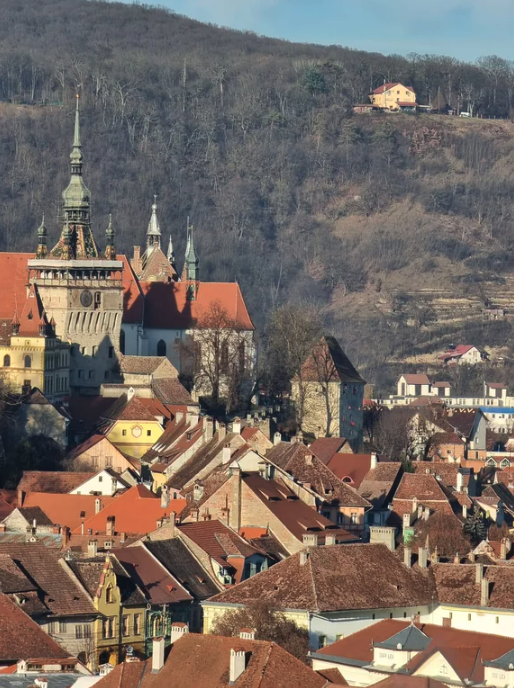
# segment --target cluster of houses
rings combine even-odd
[[[221,394],[252,371],[255,355],[253,327],[237,284],[200,283],[193,228],[189,228],[184,270],[178,277],[171,239],[165,255],[161,247],[161,230],[154,201],[144,253],[136,248],[132,261],[116,255],[113,222],[108,223],[105,252],[101,257],[90,227],[89,193],[82,178],[82,149],[77,105],[69,187],[63,193],[64,224],[58,244],[48,252],[45,223],[39,228],[37,254],[0,254],[2,299],[0,323],[4,382],[11,387],[6,411],[13,445],[24,436],[51,437],[66,455],[65,471],[24,471],[18,483],[0,491],[0,685],[14,687],[184,688],[191,686],[292,687],[365,686],[511,686],[514,680],[514,551],[511,535],[514,517],[514,447],[491,436],[486,409],[502,412],[508,399],[506,387],[489,383],[476,404],[451,404],[451,387],[418,374],[400,376],[397,397],[407,400],[382,410],[393,429],[396,415],[407,413],[409,440],[417,460],[377,454],[366,435],[364,381],[333,336],[318,341],[291,382],[291,401],[301,412],[301,429],[288,437],[272,414],[252,413],[225,422],[204,412],[199,398],[216,387]],[[298,660],[260,629],[244,626],[228,637],[217,633],[225,615],[264,604],[307,635],[310,651]],[[218,379],[206,374],[219,353]],[[190,373],[194,383],[188,390],[181,381]]]

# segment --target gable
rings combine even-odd
[[[427,660],[423,661],[417,669],[413,673],[414,676],[423,676],[437,679],[443,681],[451,681],[457,683],[457,685],[461,684],[461,679],[456,671],[442,652],[437,650],[429,656]]]

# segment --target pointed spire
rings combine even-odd
[[[108,226],[106,230],[106,243],[105,258],[108,260],[115,260],[116,256],[115,245],[115,233],[112,224],[112,213],[109,216],[109,222]]]
[[[170,265],[174,266],[175,260],[175,256],[173,247],[172,238],[171,234],[170,233],[169,240],[167,254],[167,259],[170,264]]]
[[[72,151],[70,155],[72,163],[72,173],[81,173],[81,169],[74,172],[73,167],[75,165],[81,167],[82,159],[83,161],[80,133],[80,122],[79,101],[80,97],[77,92],[76,97],[75,124],[74,129],[74,135]]]
[[[42,258],[46,257],[47,253],[47,249],[46,245],[47,241],[47,231],[45,225],[45,216],[43,212],[41,225],[39,227],[37,231],[38,241],[38,245],[36,254],[36,258]]]
[[[152,205],[152,212],[148,227],[147,234],[147,248],[152,249],[156,247],[161,248],[161,232],[159,222],[157,216],[157,195],[154,195],[154,202]]]
[[[187,227],[187,241],[185,261],[183,271],[182,279],[190,281],[199,281],[199,260],[194,247],[194,227],[189,224],[189,218],[188,216]]]

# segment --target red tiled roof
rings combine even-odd
[[[0,293],[2,297],[0,301],[0,318],[12,321],[16,308],[21,314],[27,298],[27,286],[28,280],[27,265],[27,261],[34,258],[34,253],[0,253]]]
[[[300,553],[295,554],[265,571],[211,598],[210,603],[246,604],[258,600],[263,600],[282,609],[298,609],[321,612],[361,609],[377,609],[430,604],[436,597],[429,569],[406,568],[397,555],[381,544],[344,544],[307,548],[308,557],[306,562],[302,564]]]
[[[432,386],[438,388],[450,388],[451,386],[451,384],[449,382],[445,381],[439,381],[441,382],[436,382],[432,383]]]
[[[81,523],[87,521],[95,512],[95,502],[97,498],[101,500],[102,509],[106,507],[117,497],[104,496],[98,497],[91,495],[60,494],[36,492],[28,492],[24,498],[23,507],[40,507],[54,525],[66,526],[72,530],[79,528]]]
[[[261,501],[265,504],[267,508],[298,540],[302,541],[303,535],[309,532],[317,535],[320,544],[324,543],[326,535],[334,535],[339,542],[356,540],[354,536],[343,528],[335,528],[333,523],[309,506],[300,500],[284,485],[272,480],[267,480],[257,474],[251,474],[243,477],[243,481]]]
[[[505,389],[506,387],[506,385],[502,383],[496,383],[486,382],[487,386],[492,389]]]
[[[453,358],[458,358],[466,353],[475,347],[472,345],[457,345],[454,349],[450,349],[445,352],[440,358],[446,360]]]
[[[382,85],[373,91],[374,94],[381,94],[390,89],[396,86],[401,86],[414,93],[414,91],[412,87],[408,86],[404,86],[399,82],[389,82]]]
[[[141,399],[135,396],[130,399],[124,393],[122,396],[115,400],[111,407],[105,413],[104,417],[109,420],[116,421],[156,421],[156,419],[149,409],[146,404],[142,403]]]
[[[496,635],[461,630],[429,624],[415,624],[430,640],[428,648],[418,653],[407,666],[408,671],[414,671],[424,664],[435,652],[441,652],[446,658],[464,683],[465,679],[474,685],[481,684],[484,678],[484,663],[497,659],[514,648],[514,639]],[[343,660],[370,662],[373,660],[373,644],[385,642],[410,625],[409,622],[387,619],[368,627],[317,651],[314,656],[321,661],[326,654],[328,662],[330,657],[337,657]]]
[[[430,380],[426,374],[406,374],[399,376],[404,378],[407,384],[411,384],[430,385]]]
[[[129,261],[125,255],[119,255],[117,259],[123,261],[124,266],[122,280],[124,294],[123,313],[123,323],[130,324],[143,323],[144,301],[143,295],[136,277],[133,271]]]
[[[46,492],[58,494],[67,494],[84,483],[95,475],[95,472],[82,473],[69,471],[24,471],[17,489],[26,492]]]
[[[359,487],[366,474],[370,469],[371,463],[371,454],[349,454],[343,453],[333,455],[328,464],[328,468],[341,480],[350,479],[350,484],[356,488]]]
[[[39,336],[39,329],[41,324],[47,325],[47,321],[44,315],[44,310],[36,287],[31,284],[22,311],[18,310],[19,316],[18,322],[19,324],[19,334],[29,336]]]
[[[317,344],[314,348],[313,353],[307,358],[302,367],[301,374],[302,381],[339,381],[350,384],[362,384],[365,382],[353,365],[343,350],[336,338],[329,336],[324,336]]]
[[[328,463],[335,453],[339,451],[346,443],[346,438],[334,437],[332,438],[318,438],[310,445],[310,449],[326,466]]]
[[[140,547],[125,547],[114,551],[114,553],[125,569],[152,604],[172,604],[182,602],[190,602],[193,598],[187,591],[155,558],[146,548]]]
[[[101,497],[102,501],[110,499],[109,503],[97,514],[92,515],[84,522],[84,531],[92,530],[93,534],[106,532],[107,516],[115,516],[115,531],[119,533],[136,534],[134,533],[146,534],[155,530],[157,521],[169,516],[173,512],[179,515],[187,503],[184,499],[171,500],[167,508],[162,508],[160,499],[143,485],[135,485],[119,496],[114,498]],[[77,533],[81,531],[80,524],[73,529]]]
[[[15,661],[32,658],[36,656],[44,658],[68,658],[70,654],[61,647],[34,621],[16,604],[5,595],[0,593],[0,662]]]
[[[208,317],[210,311],[215,304],[219,304],[227,313],[229,321],[234,323],[235,327],[252,331],[254,327],[249,315],[238,283],[199,283],[198,290],[194,302],[187,299],[188,282],[173,282],[169,283],[155,282],[141,282],[140,285],[145,297],[145,328],[186,329],[201,326],[202,320]]]
[[[426,677],[394,674],[394,675],[374,684],[374,688],[445,688],[446,685],[435,679]]]
[[[245,652],[246,660],[245,670],[235,683],[238,688],[300,688],[324,688],[327,681],[305,664],[274,643],[266,641],[254,641],[221,636],[187,633],[173,644],[163,668],[157,674],[151,672],[151,660],[144,662],[139,661],[120,664],[112,671],[95,685],[101,688],[176,688],[228,688],[229,682],[230,653],[232,649],[240,649]]]

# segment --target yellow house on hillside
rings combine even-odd
[[[370,97],[371,103],[375,106],[385,110],[397,110],[414,108],[416,105],[416,94],[412,87],[397,83],[386,83],[374,90]]]
[[[106,558],[96,556],[96,540],[89,542],[89,553],[95,555],[86,559],[76,560],[66,562],[72,574],[82,586],[100,615],[96,621],[91,646],[88,653],[88,664],[94,669],[105,663],[116,664],[124,660],[128,646],[132,647],[135,655],[143,658],[145,646],[145,626],[146,600],[143,594],[114,555],[109,554]]]
[[[154,445],[161,436],[164,430],[164,418],[159,408],[152,414],[152,402],[157,404],[156,400],[138,398],[130,393],[121,395],[108,410],[103,419],[104,423],[102,432],[117,449],[125,455],[139,459]]]
[[[16,393],[28,392],[35,387],[43,391],[49,401],[54,401],[69,394],[70,346],[56,337],[53,325],[47,319],[35,287],[31,285],[21,316],[15,313],[10,323],[2,322],[2,329],[9,328],[9,332],[0,332],[0,362],[4,379],[8,386]]]

